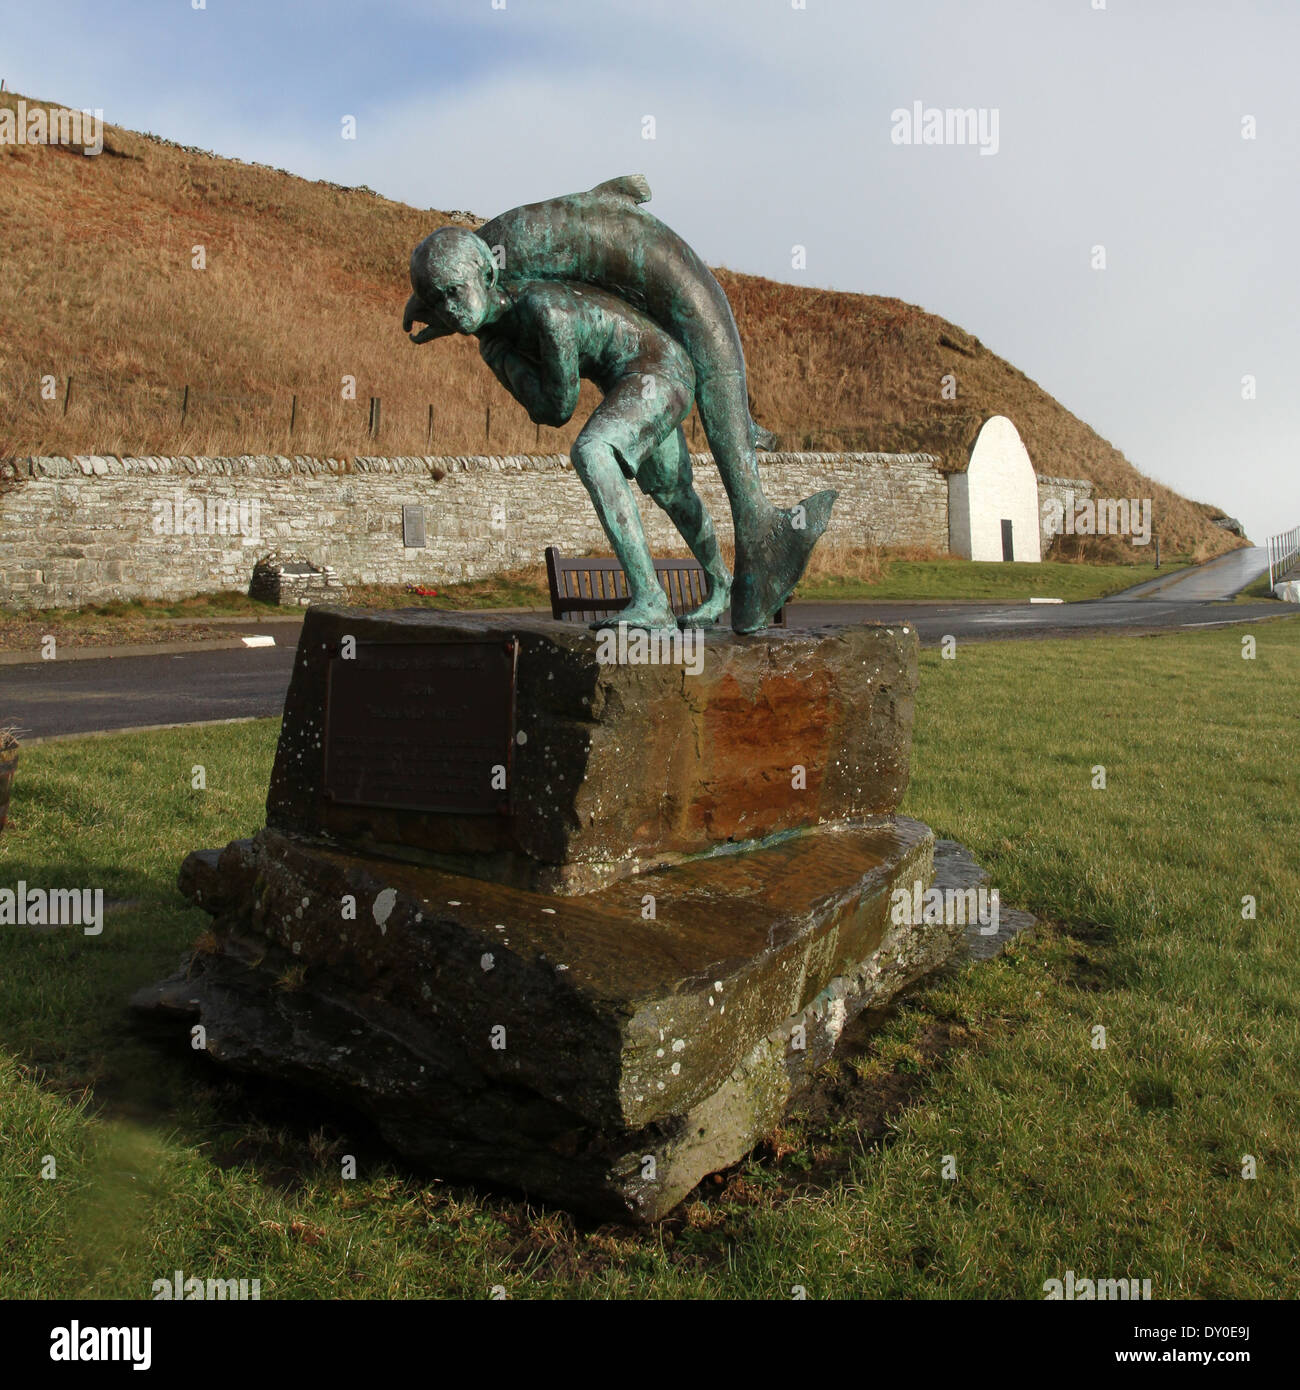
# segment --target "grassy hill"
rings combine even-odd
[[[410,248],[429,231],[461,216],[409,207],[375,195],[224,158],[109,126],[104,151],[94,159],[63,147],[0,146],[4,223],[0,286],[0,456],[40,453],[299,454],[526,452],[566,450],[586,414],[583,405],[569,429],[536,428],[482,366],[473,342],[451,339],[417,350],[400,334]],[[754,415],[788,448],[925,450],[954,467],[966,458],[983,419],[1000,412],[1015,420],[1040,474],[1091,478],[1102,496],[1152,497],[1157,528],[1168,548],[1204,558],[1240,543],[1209,521],[1220,509],[1188,500],[1141,475],[1122,454],[1021,373],[955,325],[900,300],[804,288],[723,270],[718,273],[736,312],[749,366]],[[378,440],[368,438],[368,399],[383,401]],[[958,400],[942,401],[939,380],[950,371],[958,378]],[[343,377],[355,377],[355,400],[342,399]]]

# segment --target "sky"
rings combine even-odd
[[[1253,539],[1300,525],[1300,270],[1300,81],[1300,0],[422,0],[116,0],[61,0],[56,35],[49,7],[0,0],[0,73],[12,91],[104,112],[105,121],[439,210],[467,209],[483,216],[635,171],[649,176],[655,212],[712,263],[797,283],[899,297],[959,324],[1042,386],[1154,478],[1240,517]],[[901,117],[922,110],[976,110],[983,120],[984,143],[907,143]]]

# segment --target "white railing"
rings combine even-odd
[[[1267,545],[1269,565],[1269,589],[1273,589],[1276,582],[1287,574],[1300,556],[1300,526],[1287,532],[1268,538]]]

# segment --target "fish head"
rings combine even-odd
[[[445,324],[440,315],[424,303],[419,295],[413,294],[407,302],[403,319],[403,329],[414,343],[421,344],[452,334],[455,330]],[[411,331],[417,323],[427,325],[418,332]]]

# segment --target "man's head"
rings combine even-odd
[[[449,331],[465,334],[476,333],[488,317],[497,276],[497,268],[487,245],[475,234],[463,228],[448,226],[435,231],[417,246],[411,257],[411,282],[415,293],[407,308],[405,327],[409,330],[413,322],[421,321],[431,325],[413,338],[419,343]]]

